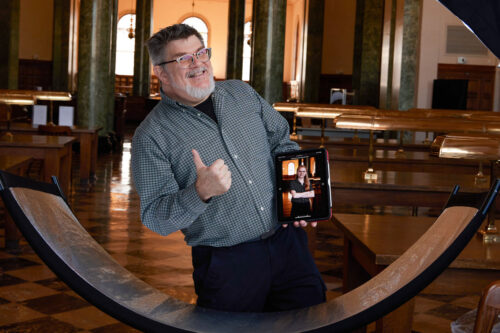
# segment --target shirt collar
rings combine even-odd
[[[168,105],[176,105],[180,106],[187,107],[187,105],[185,105],[167,96],[164,92],[160,86],[160,93],[162,102],[166,103]],[[215,99],[219,96],[223,96],[224,95],[224,91],[219,85],[217,81],[215,83],[215,87],[213,92],[212,95]]]

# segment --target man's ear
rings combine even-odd
[[[162,67],[164,66],[154,66],[153,69],[154,74],[156,75],[163,84],[167,84],[169,83],[168,76],[166,73],[166,70]]]

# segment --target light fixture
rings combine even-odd
[[[0,103],[6,104],[9,105],[32,105],[36,102],[33,96],[20,94],[0,94]]]
[[[476,177],[481,176],[486,181],[486,177],[482,174],[482,162],[486,160],[490,162],[490,186],[498,176],[496,171],[500,162],[500,136],[484,134],[449,134],[444,136],[438,136],[433,143],[435,152],[439,147],[439,157],[444,158],[455,158],[472,160],[476,160],[480,162],[480,168]],[[484,243],[500,243],[500,237],[498,233],[498,229],[495,225],[494,211],[489,214],[487,224],[481,229],[478,232],[482,237]],[[485,181],[479,182],[475,179],[475,185],[480,188],[484,186]]]
[[[4,104],[6,113],[5,116],[5,120],[7,123],[7,131],[2,135],[12,141],[13,136],[10,131],[10,127],[12,119],[12,105],[20,105],[24,106],[29,105],[34,105],[35,101],[34,96],[25,95],[21,94],[9,94],[11,93],[3,94],[0,93],[0,104]]]
[[[133,24],[133,0],[131,2],[131,9],[132,11],[130,15],[130,26],[128,30],[129,31],[128,36],[131,39],[133,39],[135,36]]]

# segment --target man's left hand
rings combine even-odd
[[[294,221],[293,223],[294,227],[306,227],[308,224],[309,223],[304,220],[299,220],[301,221]],[[311,227],[315,227],[317,226],[317,222],[315,221],[311,221],[313,222],[310,222]],[[288,224],[282,224],[283,229],[284,228],[288,227]]]

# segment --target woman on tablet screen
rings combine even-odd
[[[296,179],[290,182],[290,191],[292,195],[292,208],[291,213],[292,217],[302,217],[311,216],[311,207],[310,198],[314,198],[314,190],[312,190],[308,176],[306,167],[304,165],[300,165],[297,170]]]

